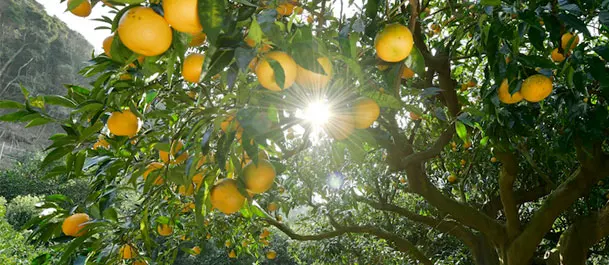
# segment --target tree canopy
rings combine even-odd
[[[45,198],[45,213],[30,221],[33,240],[55,244],[61,263],[100,264],[171,264],[178,255],[197,255],[209,241],[225,248],[227,257],[253,256],[260,261],[273,261],[276,252],[268,241],[269,231],[282,234],[299,243],[311,262],[360,264],[606,264],[609,223],[608,191],[609,159],[609,88],[608,51],[609,3],[605,1],[405,1],[340,1],[120,0],[108,1],[70,0],[63,3],[75,15],[88,16],[91,8],[105,3],[116,11],[101,19],[113,33],[103,44],[106,53],[95,56],[80,73],[95,80],[86,86],[68,85],[66,95],[33,95],[24,87],[25,103],[3,100],[0,107],[16,110],[0,118],[5,121],[29,122],[29,127],[56,121],[66,132],[54,135],[43,164],[54,164],[48,175],[87,179],[92,190],[84,204],[75,204],[66,196],[56,195]],[[52,116],[46,110],[50,104],[73,109],[67,119]],[[135,194],[135,203],[125,204],[125,193]]]

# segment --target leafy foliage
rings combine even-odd
[[[33,196],[25,195],[27,196],[19,196],[11,200],[6,209],[6,218],[9,224],[11,224],[15,229],[19,230],[33,217],[39,214],[36,204],[40,203],[42,200],[42,198]]]

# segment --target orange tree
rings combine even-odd
[[[32,95],[24,88],[25,103],[1,100],[0,107],[16,110],[0,117],[4,121],[28,122],[27,127],[57,122],[65,132],[52,136],[44,164],[62,160],[49,174],[89,179],[92,191],[83,205],[73,205],[67,197],[57,195],[47,198],[45,214],[31,221],[34,240],[56,242],[62,264],[75,260],[93,263],[169,264],[178,253],[198,254],[203,241],[211,240],[225,246],[228,256],[251,255],[264,259],[275,259],[265,226],[273,226],[295,240],[320,240],[351,234],[380,239],[413,260],[427,265],[460,252],[427,247],[435,240],[416,239],[422,228],[432,231],[430,235],[458,240],[475,264],[585,264],[592,255],[606,253],[609,213],[605,198],[608,186],[602,181],[608,175],[609,89],[607,34],[609,11],[606,1],[393,1],[364,1],[361,6],[347,2],[234,1],[218,0],[123,0],[107,1],[71,0],[64,3],[73,14],[87,17],[98,4],[114,7],[113,17],[100,18],[114,34],[104,42],[105,53],[94,57],[81,74],[92,79],[89,87],[67,86],[67,95]],[[281,217],[304,204],[311,229],[305,234]],[[46,111],[48,104],[73,109],[67,119],[52,117]],[[136,193],[137,200],[131,207],[121,208],[121,192]],[[288,200],[276,196],[287,191]]]

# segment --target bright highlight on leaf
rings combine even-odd
[[[330,105],[322,101],[318,101],[309,104],[305,110],[304,115],[304,119],[308,121],[313,127],[318,128],[326,124],[331,116]]]

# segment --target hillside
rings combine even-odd
[[[69,29],[66,24],[57,18],[49,16],[41,5],[32,0],[1,0],[0,5],[0,99],[9,99],[21,101],[21,96],[20,84],[25,87],[33,94],[65,94],[64,83],[86,83],[77,73],[90,57],[93,47],[79,34]],[[57,130],[49,125],[26,129],[17,125],[0,122],[0,160],[6,160],[7,156],[13,157],[32,149],[40,149],[46,139]],[[51,110],[60,115],[61,110]]]

